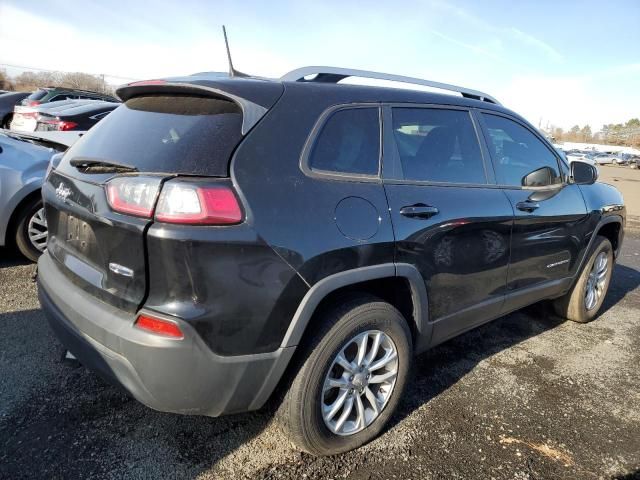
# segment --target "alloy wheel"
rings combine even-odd
[[[45,216],[44,208],[39,208],[29,220],[28,227],[28,237],[31,243],[39,252],[43,252],[45,249],[47,244],[48,234],[47,224]]]
[[[601,298],[605,293],[605,286],[609,267],[608,264],[608,257],[606,252],[600,252],[597,256],[594,262],[586,284],[585,295],[585,306],[588,311],[593,309],[598,305]]]
[[[335,434],[345,436],[352,435],[364,429],[376,420],[388,402],[393,392],[398,374],[398,353],[395,345],[391,338],[380,330],[370,330],[361,333],[347,341],[334,359],[324,381],[321,402],[321,413],[326,426]]]

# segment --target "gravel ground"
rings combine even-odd
[[[388,430],[377,440],[355,452],[330,458],[315,458],[296,452],[271,419],[273,406],[258,412],[214,419],[163,414],[148,409],[82,367],[62,359],[63,349],[50,331],[38,306],[35,286],[30,279],[35,268],[5,249],[0,252],[0,478],[111,478],[116,479],[159,478],[278,478],[423,479],[452,478],[541,479],[640,478],[640,287],[640,234],[629,233],[600,319],[586,326],[558,320],[541,304],[504,317],[428,352],[416,360],[414,377]]]

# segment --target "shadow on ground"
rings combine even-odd
[[[15,249],[8,247],[0,247],[0,268],[12,267],[14,266],[27,265],[31,263],[29,260],[19,254]]]

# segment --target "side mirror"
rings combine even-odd
[[[548,166],[545,166],[533,171],[529,173],[523,177],[521,182],[522,186],[529,187],[542,187],[551,185],[554,183],[554,179],[556,175],[555,170]]]
[[[573,161],[570,165],[570,173],[573,183],[581,185],[590,185],[596,182],[598,175],[598,171],[596,167],[588,163],[580,161]]]

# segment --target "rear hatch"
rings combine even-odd
[[[247,108],[242,103],[218,93],[194,94],[194,88],[184,93],[174,86],[170,89],[128,89],[138,95],[130,98],[87,133],[68,151],[47,177],[43,189],[49,233],[48,251],[68,277],[79,286],[105,302],[127,311],[135,311],[145,299],[147,285],[147,261],[145,247],[145,233],[153,221],[154,209],[163,183],[176,177],[228,177],[230,156],[243,137],[243,111]]]

